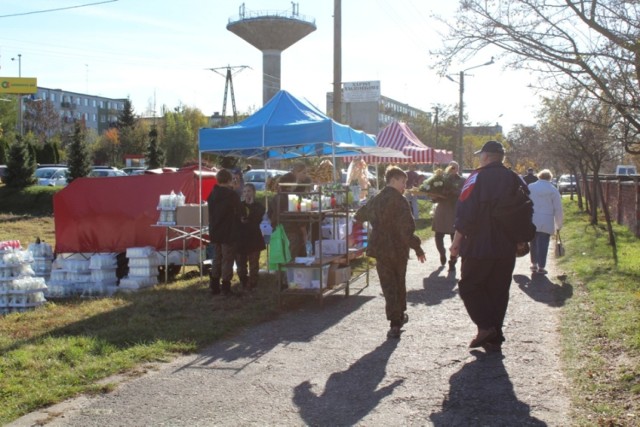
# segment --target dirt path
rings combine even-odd
[[[426,265],[410,260],[407,278],[410,322],[404,326],[401,340],[386,340],[387,323],[384,317],[384,303],[374,271],[370,286],[348,298],[333,296],[326,299],[322,308],[310,301],[303,308],[247,330],[228,340],[216,343],[199,354],[179,358],[142,377],[123,383],[113,393],[95,397],[81,397],[24,417],[10,425],[95,426],[169,425],[174,426],[316,425],[323,426],[350,425],[466,426],[475,425],[508,426],[565,426],[571,424],[567,383],[561,371],[558,326],[559,309],[572,292],[559,283],[551,255],[548,275],[531,278],[527,257],[518,260],[505,327],[506,342],[502,354],[485,354],[483,350],[469,350],[467,346],[475,331],[458,296],[455,277],[439,266],[433,240],[423,243],[428,259]]]

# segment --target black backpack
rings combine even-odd
[[[491,209],[491,215],[495,222],[514,243],[529,242],[534,238],[536,232],[536,228],[532,221],[533,211],[533,203],[529,197],[530,192],[520,177],[513,173],[512,174],[514,181],[512,192],[497,199]]]

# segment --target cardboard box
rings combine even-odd
[[[176,209],[176,224],[186,226],[200,226],[200,221],[198,211],[199,205],[195,204],[189,204],[182,206],[178,206]],[[208,226],[208,205],[201,205],[202,215],[202,226]]]
[[[305,267],[307,268],[299,267],[287,267],[287,280],[289,288],[312,289],[320,289],[320,274],[321,272],[320,267]],[[323,288],[327,286],[330,265],[326,265],[322,267],[322,282]]]
[[[322,256],[345,255],[347,252],[346,246],[347,242],[344,240],[335,240],[323,239],[321,244],[319,240],[315,242],[314,253],[317,259],[319,257],[320,251],[320,245],[322,245]]]
[[[332,264],[329,270],[329,275],[327,287],[331,288],[340,284],[345,283],[350,280],[351,276],[351,268],[348,266],[339,266],[335,264]]]

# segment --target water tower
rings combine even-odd
[[[230,18],[226,28],[263,52],[263,104],[267,103],[281,88],[281,52],[312,32],[316,30],[315,20],[311,20],[299,15],[298,4],[292,2],[292,11],[260,11],[254,12],[246,11],[244,3],[239,7],[239,15],[237,19]]]

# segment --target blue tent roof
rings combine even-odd
[[[375,147],[375,137],[334,121],[306,100],[300,100],[282,89],[262,108],[243,121],[225,128],[203,128],[199,130],[199,151],[204,152],[215,152],[220,154],[244,157],[279,158],[289,158],[303,156],[323,156],[357,154],[360,147]]]

